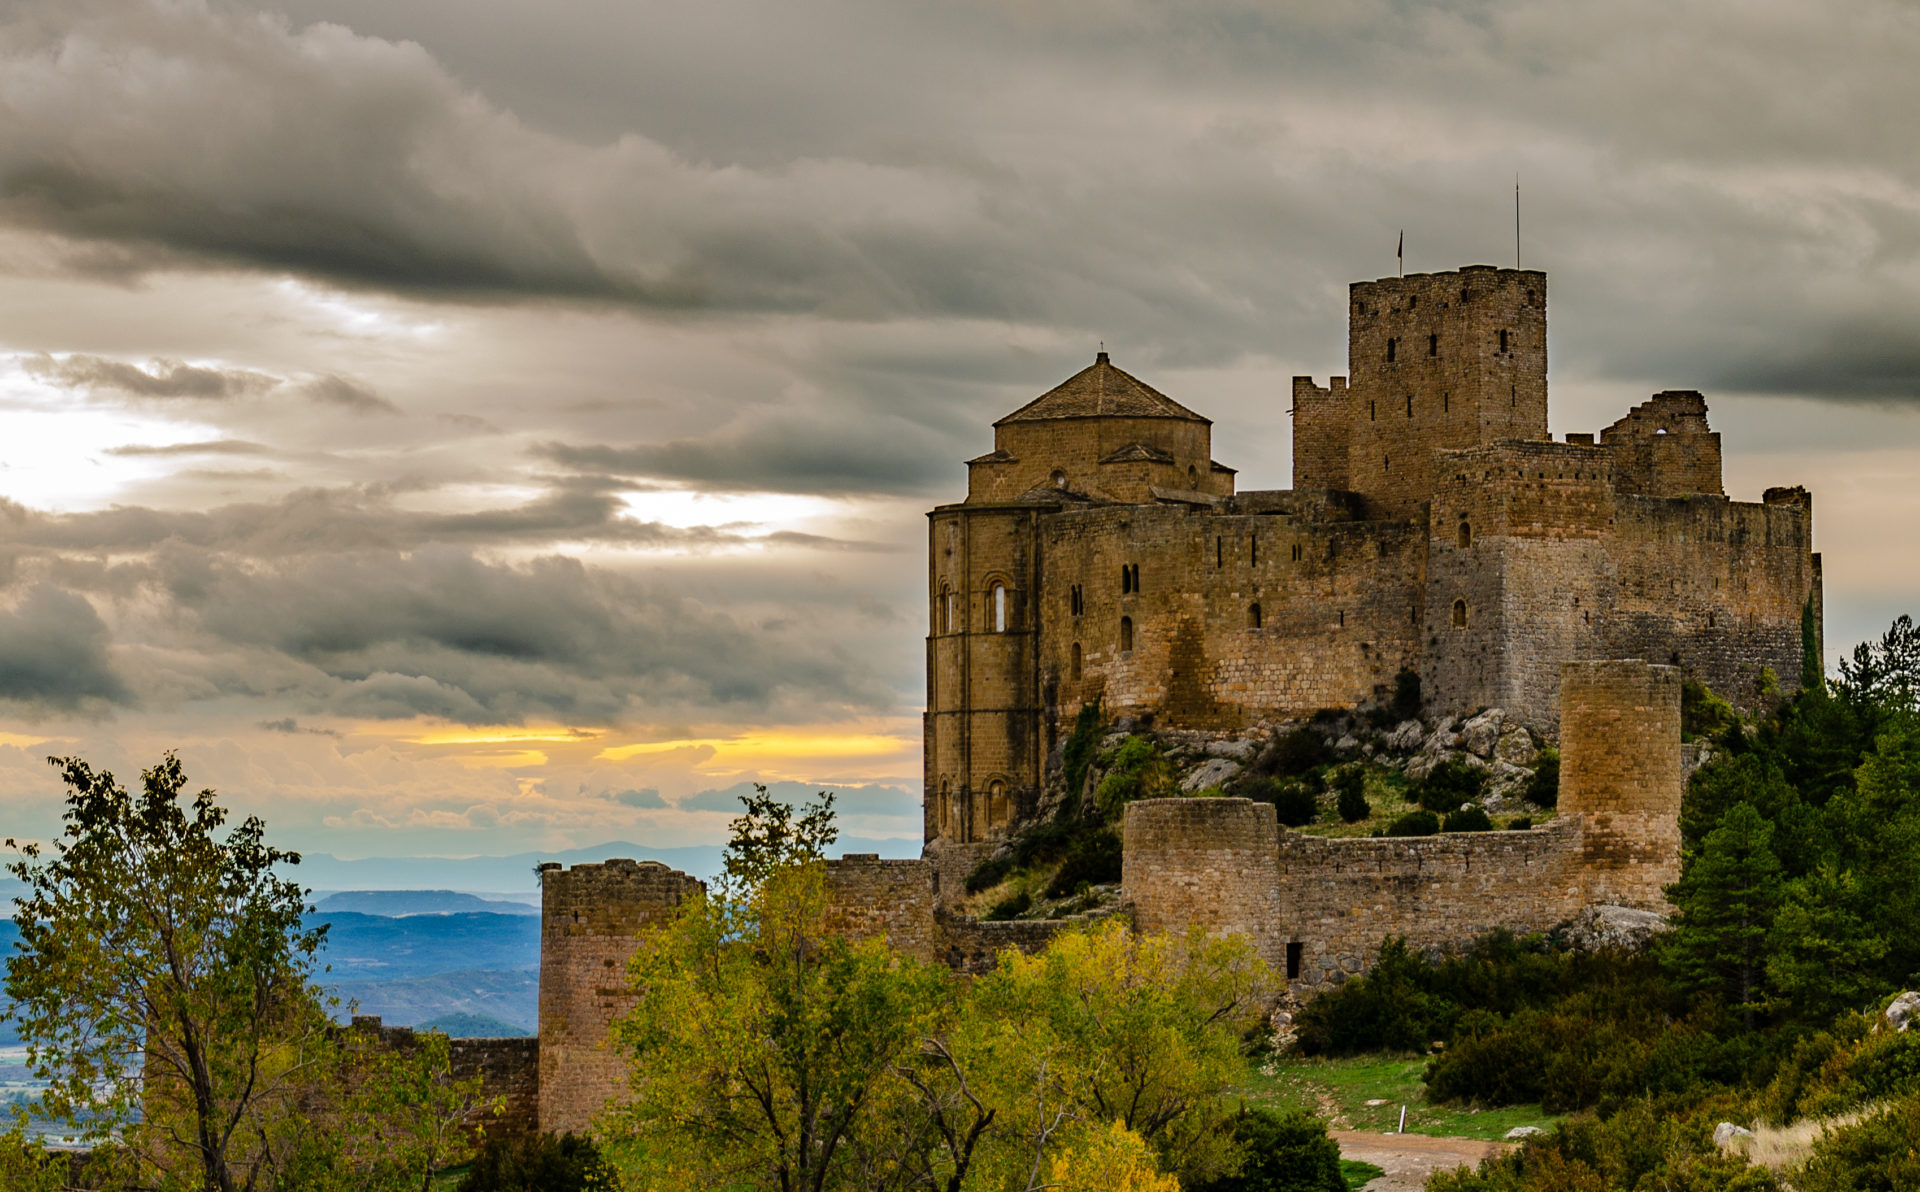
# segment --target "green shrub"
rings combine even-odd
[[[1533,819],[1529,816],[1522,816],[1515,819],[1508,824],[1506,830],[1517,831],[1530,830],[1533,826]]]
[[[1793,1186],[1803,1192],[1903,1192],[1920,1187],[1920,1110],[1920,1097],[1910,1096],[1859,1122],[1832,1130],[1816,1144],[1814,1155],[1794,1177]]]
[[[454,1192],[576,1192],[614,1187],[615,1172],[601,1157],[593,1141],[567,1133],[556,1137],[550,1133],[517,1139],[490,1139]]]
[[[1243,1162],[1238,1173],[1193,1185],[1194,1192],[1346,1192],[1348,1186],[1341,1172],[1338,1145],[1328,1136],[1325,1124],[1302,1109],[1293,1109],[1283,1113],[1264,1108],[1244,1109],[1229,1123]]]
[[[1681,700],[1682,726],[1683,739],[1704,738],[1711,740],[1721,740],[1740,723],[1740,716],[1728,702],[1695,679],[1689,678],[1683,681]]]
[[[1534,772],[1524,789],[1523,796],[1527,802],[1544,809],[1552,809],[1557,805],[1560,771],[1560,755],[1556,749],[1549,748],[1541,751],[1536,759]]]
[[[1101,726],[1098,703],[1083,704],[1076,717],[1074,726],[1063,746],[1063,774],[1068,806],[1077,808],[1085,794],[1087,773],[1095,756],[1100,735]]]
[[[1441,829],[1439,818],[1430,811],[1418,810],[1404,814],[1394,821],[1386,830],[1386,835],[1390,837],[1412,837],[1437,835]]]
[[[1334,760],[1334,753],[1321,733],[1303,725],[1281,735],[1258,756],[1250,768],[1256,777],[1298,778]]]
[[[1442,824],[1441,831],[1450,833],[1469,832],[1483,832],[1493,830],[1493,823],[1485,811],[1476,805],[1462,808],[1447,814]]]
[[[1151,739],[1136,735],[1128,738],[1115,752],[1108,764],[1107,772],[1096,789],[1096,804],[1102,817],[1110,819],[1118,815],[1126,804],[1140,798],[1155,797],[1172,792],[1171,773],[1167,762]]]
[[[1479,800],[1485,794],[1489,779],[1487,771],[1457,758],[1448,758],[1437,765],[1423,778],[1418,781],[1413,792],[1413,801],[1426,810],[1438,814],[1443,814],[1456,810],[1465,803]]]
[[[1387,939],[1375,964],[1364,974],[1306,1004],[1297,1019],[1298,1045],[1307,1055],[1350,1054],[1361,1051],[1424,1051],[1441,1029],[1441,1007],[1419,986],[1424,962],[1407,950],[1403,939]]]
[[[1114,883],[1121,880],[1123,855],[1121,838],[1112,830],[1102,830],[1084,836],[1075,842],[1048,890],[1048,897],[1062,897],[1077,891],[1081,883],[1096,884]]]
[[[966,893],[974,894],[990,888],[1000,882],[1012,871],[1014,864],[1011,854],[997,854],[981,860],[969,873],[964,882]]]
[[[1297,780],[1284,780],[1272,778],[1256,778],[1236,785],[1234,792],[1237,796],[1271,804],[1275,807],[1279,822],[1291,828],[1313,823],[1318,817],[1318,803],[1316,795],[1309,785]]]
[[[1022,888],[1002,899],[991,907],[980,917],[984,920],[994,921],[1013,919],[1029,911],[1032,906],[1032,897],[1029,891]]]
[[[1354,823],[1367,819],[1371,814],[1371,807],[1365,796],[1366,775],[1363,766],[1351,765],[1336,772],[1332,784],[1337,793],[1338,814],[1343,822]]]

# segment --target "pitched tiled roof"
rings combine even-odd
[[[1018,422],[1106,416],[1184,419],[1206,423],[1210,421],[1175,402],[1109,362],[1108,354],[1103,351],[1097,354],[1096,362],[1053,389],[1000,420],[995,425]]]
[[[1018,462],[1014,456],[1002,449],[996,449],[988,453],[967,461],[968,464],[982,464],[995,463]]]

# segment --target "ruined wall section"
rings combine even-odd
[[[1376,696],[1402,667],[1417,663],[1425,536],[1406,524],[1313,519],[1282,512],[1220,512],[1185,504],[1062,510],[1041,523],[1041,552],[1047,560],[1041,595],[1040,684],[1056,696],[1046,721],[1064,724],[1085,703],[1100,701],[1113,712],[1153,716],[1169,726],[1228,730],[1265,716],[1309,713],[1321,707],[1350,705]]]
[[[1618,492],[1653,496],[1723,495],[1721,442],[1719,434],[1709,430],[1705,398],[1697,391],[1666,391],[1655,395],[1601,432],[1600,443],[1613,457],[1613,471]]]
[[[1324,838],[1279,830],[1271,806],[1234,799],[1143,800],[1129,805],[1125,813],[1123,891],[1141,930],[1177,933],[1196,923],[1217,934],[1242,933],[1304,993],[1332,987],[1370,967],[1386,937],[1404,937],[1414,948],[1453,947],[1500,928],[1522,932],[1551,929],[1590,905],[1613,904],[1664,909],[1663,889],[1679,876],[1680,672],[1638,661],[1586,661],[1563,666],[1563,763],[1559,819],[1535,830],[1392,839]]]
[[[1800,671],[1802,609],[1816,590],[1815,562],[1811,550],[1811,505],[1803,490],[1774,490],[1774,503],[1745,503],[1712,496],[1665,498],[1622,494],[1614,500],[1614,530],[1608,547],[1618,575],[1614,605],[1608,614],[1605,657],[1637,657],[1680,666],[1743,709],[1756,706],[1761,668],[1771,669],[1784,692],[1797,689]]]
[[[1350,405],[1346,377],[1331,377],[1327,388],[1318,387],[1310,376],[1297,376],[1292,379],[1292,464],[1294,489],[1318,489],[1345,490],[1350,488],[1348,465]]]
[[[479,1079],[481,1100],[501,1099],[501,1113],[477,1110],[462,1119],[468,1127],[484,1132],[484,1138],[512,1140],[539,1133],[539,1068],[540,1042],[538,1037],[517,1038],[458,1038],[450,1040],[450,1067],[455,1080]]]
[[[1037,526],[1048,506],[1018,504],[996,506],[948,505],[930,513],[928,658],[924,806],[925,838],[968,842],[1000,837],[1037,806],[1048,739],[1040,718],[1042,705],[1036,661],[1041,619],[1035,599],[1042,570]],[[995,588],[1004,589],[1004,610],[996,601]]]
[[[1457,271],[1382,279],[1351,285],[1349,315],[1349,481],[1380,518],[1413,518],[1432,494],[1440,474],[1436,451],[1481,446],[1503,439],[1547,440],[1546,280],[1544,273],[1473,266]]]
[[[583,1131],[609,1100],[625,1088],[627,1065],[609,1049],[610,1024],[630,1009],[634,999],[627,987],[627,966],[643,933],[668,922],[682,901],[702,888],[699,881],[659,863],[617,859],[565,869],[553,863],[542,867],[542,918],[539,999],[539,1123],[546,1132]]]

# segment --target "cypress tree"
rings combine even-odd
[[[1705,839],[1702,850],[1690,858],[1679,881],[1666,893],[1679,910],[1676,926],[1664,942],[1663,958],[1679,985],[1692,991],[1719,994],[1750,1030],[1756,1014],[1767,1006],[1763,983],[1767,960],[1767,940],[1784,894],[1781,866],[1771,847],[1772,827],[1750,803],[1741,802],[1732,807]]]

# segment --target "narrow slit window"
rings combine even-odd
[[[1130,567],[1130,577],[1131,591],[1137,594],[1142,590],[1141,585],[1140,569],[1138,564],[1132,564]]]
[[[1220,568],[1224,566],[1224,539],[1220,536],[1216,536],[1216,569]]]
[[[1391,464],[1390,456],[1383,456],[1383,472],[1390,472]]]
[[[1377,419],[1376,408],[1376,403],[1370,400],[1369,405],[1369,416],[1371,422]]]
[[[1256,535],[1249,534],[1250,565],[1258,565],[1258,543]]]
[[[1247,614],[1247,628],[1255,630],[1261,629],[1263,624],[1262,611],[1261,605],[1256,602],[1249,606]]]
[[[1463,550],[1468,549],[1472,546],[1472,531],[1470,523],[1462,520],[1458,528],[1458,547]]]
[[[1429,334],[1429,357],[1438,357],[1438,338],[1437,334]]]
[[[1509,334],[1507,330],[1503,329],[1498,332],[1499,344],[1499,351],[1503,353],[1507,352],[1509,348]]]
[[[1414,399],[1413,395],[1407,395],[1406,400],[1406,413],[1409,418],[1413,418],[1413,407]]]
[[[1131,568],[1127,565],[1123,564],[1121,568],[1122,584],[1122,594],[1129,594],[1133,591],[1132,580],[1132,573]]]
[[[992,590],[992,607],[993,629],[995,633],[1004,633],[1007,628],[1007,590],[1005,586],[996,584]]]
[[[1081,644],[1076,642],[1071,645],[1070,660],[1070,680],[1077,682],[1081,680],[1083,671],[1083,656]]]
[[[952,632],[953,616],[953,594],[950,586],[943,583],[938,604],[938,632],[943,634]]]
[[[1452,605],[1452,628],[1463,631],[1468,625],[1468,605],[1464,599],[1456,599]]]
[[[1394,362],[1396,357],[1397,339],[1393,338],[1388,338],[1386,345],[1386,360],[1389,362]]]
[[[1286,947],[1286,975],[1289,980],[1296,980],[1300,977],[1303,955],[1303,944],[1299,942],[1289,942]]]
[[[1123,654],[1132,652],[1133,647],[1133,624],[1130,617],[1122,617],[1120,623],[1120,648]]]

